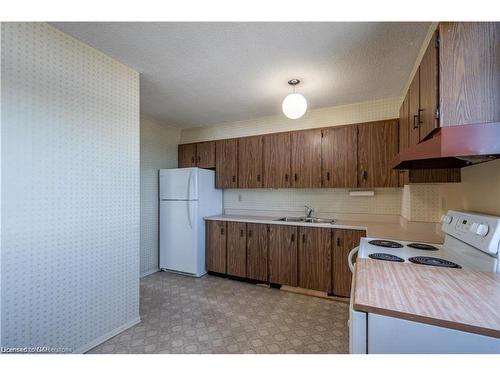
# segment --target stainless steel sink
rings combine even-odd
[[[281,217],[283,218],[275,219],[275,221],[292,222],[297,222],[316,223],[321,224],[325,223],[334,225],[335,221],[334,219],[320,218],[297,217],[296,217]]]
[[[275,219],[275,221],[292,222],[304,222],[306,218],[304,217],[282,217],[284,218]]]

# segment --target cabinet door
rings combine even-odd
[[[322,183],[323,187],[330,187],[334,188],[341,187],[357,187],[357,126],[340,126],[322,130],[321,156],[322,160]]]
[[[305,288],[327,292],[331,291],[331,229],[308,227],[299,227],[299,234],[298,257],[298,286]]]
[[[408,110],[409,104],[409,94],[407,93],[403,102],[400,107],[399,130],[399,152],[406,150],[408,148],[409,138],[409,114]],[[398,170],[399,176],[399,186],[403,186],[408,183],[409,170]]]
[[[215,163],[216,151],[215,140],[210,142],[203,142],[197,144],[197,167],[202,168],[215,168]]]
[[[262,281],[268,281],[268,226],[264,224],[249,224],[247,226],[247,252],[246,275],[250,279]]]
[[[321,130],[314,129],[310,130],[292,132],[292,172],[293,176],[292,181],[292,187],[297,188],[317,188],[321,187]]]
[[[242,277],[246,277],[246,224],[238,222],[227,222],[227,274]]]
[[[179,145],[178,148],[178,168],[196,167],[196,144],[186,144],[184,145]]]
[[[438,34],[435,32],[430,42],[420,64],[420,119],[419,140],[421,141],[425,139],[434,129],[438,127],[438,123],[436,117],[436,113],[438,106],[439,89],[438,68],[438,55],[437,42]]]
[[[206,221],[206,265],[207,271],[208,271],[226,274],[226,222],[222,221]]]
[[[333,232],[332,268],[332,284],[333,294],[344,297],[349,297],[350,293],[352,276],[348,266],[348,254],[354,247],[358,246],[361,238],[362,237],[366,236],[366,231],[352,230],[334,229]]]
[[[237,179],[238,173],[238,139],[230,139],[228,140],[222,140],[216,141],[216,188],[238,188],[238,183]]]
[[[500,22],[444,22],[439,25],[440,44],[439,48],[440,126],[450,126],[496,122],[500,122]]]
[[[277,134],[264,135],[264,168],[263,173],[264,181],[263,186],[266,188],[289,188],[291,185],[291,133],[277,133]]]
[[[259,188],[263,186],[263,136],[257,136],[255,137],[250,137],[240,138],[238,141],[238,188]]]
[[[419,129],[420,125],[420,110],[420,71],[418,68],[410,85],[409,90],[409,101],[408,105],[409,121],[408,131],[409,147],[413,146],[419,143],[420,139],[420,133]]]
[[[397,171],[391,168],[391,163],[398,151],[398,120],[383,121],[358,125],[358,186],[363,188],[376,187],[397,187],[399,184]]]
[[[295,286],[297,285],[297,227],[281,225],[271,225],[269,229],[269,280],[270,282],[284,285]]]

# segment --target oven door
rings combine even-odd
[[[349,332],[349,354],[367,354],[367,313],[359,311],[354,310],[355,279],[355,264],[352,278],[351,293],[350,299],[349,318],[348,324]]]

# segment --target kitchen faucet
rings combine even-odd
[[[312,218],[314,214],[314,208],[309,207],[308,205],[304,205],[306,209],[306,217],[308,218]]]

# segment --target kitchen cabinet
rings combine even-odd
[[[327,292],[331,291],[331,229],[311,227],[299,227],[298,262],[298,286],[304,288]]]
[[[229,275],[241,277],[246,277],[246,243],[247,231],[245,223],[237,222],[227,222],[227,274]]]
[[[263,188],[289,188],[291,185],[291,132],[286,132],[284,133],[280,133],[265,135],[263,140],[264,144],[264,166],[263,175],[264,179],[263,184]]]
[[[322,132],[321,149],[322,179],[322,186],[332,188],[357,187],[357,130],[356,126],[339,126],[323,129]]]
[[[181,168],[196,167],[196,144],[185,144],[183,145],[179,145],[178,148],[178,167]]]
[[[215,168],[216,148],[215,141],[211,141],[207,142],[196,143],[197,164],[197,167],[202,168]]]
[[[439,125],[437,120],[438,114],[439,88],[439,79],[438,74],[439,70],[438,63],[438,33],[435,32],[422,58],[419,69],[419,82],[420,90],[419,113],[418,125],[419,141],[426,139]]]
[[[247,230],[246,277],[250,279],[266,282],[268,281],[268,225],[264,224],[247,223]]]
[[[337,296],[350,297],[352,274],[349,269],[348,264],[348,253],[354,248],[359,245],[361,238],[366,236],[366,231],[356,230],[333,229],[333,236],[332,259],[332,293]]]
[[[207,271],[225,274],[226,272],[226,221],[206,221],[206,265]]]
[[[398,143],[399,139],[398,132],[398,120],[388,120],[379,122],[367,123],[358,125],[358,145],[357,149],[358,155],[358,187],[366,188],[379,187],[397,187],[399,184],[398,172],[391,168],[391,163],[398,152]]]
[[[409,120],[408,131],[408,146],[410,147],[415,145],[420,142],[419,121],[420,123],[420,71],[418,68],[415,74],[409,87],[408,98],[408,116]]]
[[[297,286],[297,227],[282,225],[271,225],[269,228],[269,281],[273,283],[292,286]]]
[[[257,136],[253,137],[238,138],[238,188],[259,188],[263,186],[263,136]]]
[[[409,94],[407,93],[402,103],[400,108],[399,127],[399,152],[407,149],[409,140]],[[398,170],[399,176],[399,186],[403,186],[409,182],[409,174],[407,170]]]
[[[292,155],[292,187],[297,188],[317,188],[321,187],[321,129],[313,129],[311,130],[296,131],[291,133]]]
[[[228,139],[226,140],[220,140],[216,141],[216,188],[223,188],[234,189],[238,187],[238,139]]]
[[[439,56],[440,126],[454,126],[494,122],[500,122],[500,22],[444,22],[439,24]]]

